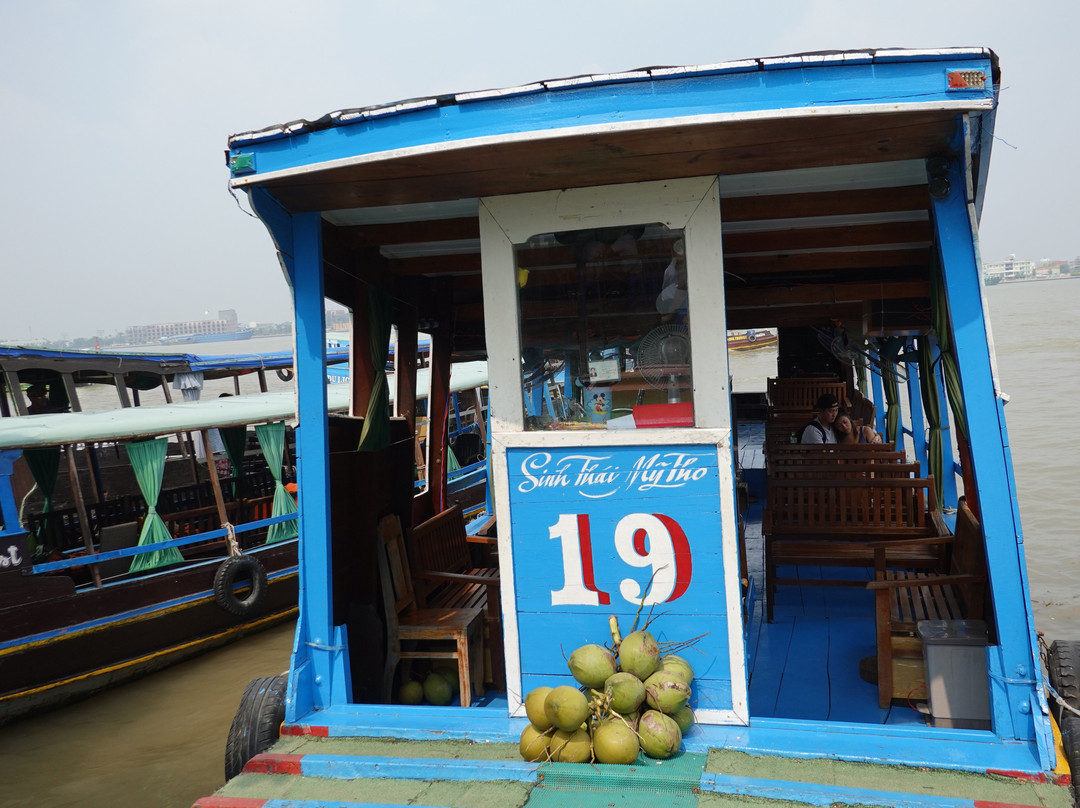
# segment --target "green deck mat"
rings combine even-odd
[[[632,765],[598,765],[555,763],[541,766],[539,773],[544,790],[602,791],[612,793],[643,793],[693,797],[699,787],[707,756],[703,754],[683,753],[667,760],[653,760],[639,754],[638,762]]]

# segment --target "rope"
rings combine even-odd
[[[1049,683],[1047,683],[1046,687],[1053,699],[1064,709],[1076,715],[1080,716],[1080,711],[1069,704],[1059,695]]]
[[[223,526],[227,531],[226,541],[228,545],[228,549],[230,557],[239,557],[243,555],[236,538],[235,526],[227,521]]]

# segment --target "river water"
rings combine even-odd
[[[2,804],[11,808],[95,808],[102,805],[185,808],[222,785],[224,749],[228,728],[246,683],[252,678],[280,674],[287,666],[293,633],[290,623],[76,705],[0,729],[0,757],[5,771]],[[1080,510],[1080,487],[1075,480],[1076,458],[1080,451],[1080,384],[1080,332],[1072,332],[1067,324],[1080,321],[1080,280],[1059,280],[1003,285],[988,289],[1001,389],[1011,397],[1006,407],[1012,455],[1024,527],[1028,568],[1037,628],[1049,639],[1080,639],[1080,566],[1076,559],[1074,519]],[[756,379],[775,374],[775,354],[760,351],[732,357],[735,390],[754,389]],[[202,353],[289,351],[290,338],[194,346]],[[203,395],[231,392],[231,382],[211,382]],[[258,392],[254,382],[245,379],[242,392]],[[274,390],[286,387],[270,374]]]

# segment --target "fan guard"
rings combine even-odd
[[[648,332],[641,340],[637,349],[637,365],[643,379],[655,388],[668,391],[668,403],[677,403],[680,399],[681,384],[691,378],[690,357],[690,341],[687,328],[684,324],[668,323],[657,327]]]

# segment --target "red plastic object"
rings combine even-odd
[[[693,406],[692,402],[638,405],[633,408],[634,423],[636,428],[677,427],[693,427]]]

